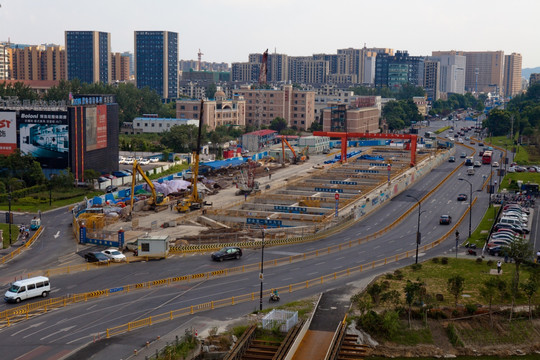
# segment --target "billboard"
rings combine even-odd
[[[89,151],[106,148],[107,146],[107,109],[106,105],[96,105],[98,106],[86,107],[85,125],[86,141],[86,151]]]
[[[22,153],[31,155],[40,163],[42,168],[59,169],[64,169],[68,167],[69,144],[68,116],[66,111],[39,111],[21,110],[19,117],[19,146]]]
[[[0,111],[0,155],[10,155],[16,148],[16,111]]]

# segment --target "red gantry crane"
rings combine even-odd
[[[412,167],[416,165],[416,157],[417,139],[417,135],[411,134],[401,134],[379,133],[362,133],[340,132],[334,132],[317,131],[313,132],[313,136],[325,136],[333,138],[341,138],[341,162],[344,163],[347,161],[346,152],[347,154],[347,143],[348,139],[357,138],[379,138],[402,139],[406,139],[410,140],[410,147],[411,155],[410,166]]]

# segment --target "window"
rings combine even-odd
[[[38,282],[36,285],[37,288],[40,288],[44,286],[43,283],[44,282]]]
[[[181,110],[185,110],[185,105],[181,105],[180,108]]]
[[[193,110],[198,110],[198,106],[194,105],[196,106],[193,106]]]
[[[141,251],[148,252],[150,251],[150,247],[149,243],[141,243]]]
[[[30,284],[27,286],[28,290],[34,290],[36,286],[35,284]]]
[[[159,125],[160,129],[162,126],[161,122]]]

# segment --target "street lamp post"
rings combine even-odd
[[[263,269],[264,261],[264,256],[265,236],[265,230],[263,227],[262,232],[262,242],[261,261],[261,272],[259,277],[260,279],[260,311],[264,310],[263,309],[263,275],[264,267]]]
[[[469,221],[468,238],[472,237],[471,236],[471,231],[472,213],[472,183],[467,180],[463,178],[459,178],[458,180],[467,182],[469,184],[470,188],[469,207]]]
[[[419,263],[418,262],[418,255],[419,245],[421,241],[420,225],[421,209],[421,203],[419,199],[411,195],[406,195],[406,197],[408,197],[412,198],[417,201],[418,207],[418,220],[417,227],[416,246],[416,253],[415,264]]]
[[[12,197],[11,186],[9,187],[8,202],[8,222],[9,234],[9,238],[10,246],[12,243],[12,231],[11,226],[12,222],[11,209],[11,203]]]

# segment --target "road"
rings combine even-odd
[[[90,343],[91,347],[81,351],[78,358],[85,358],[82,354],[97,353],[96,358],[124,358],[140,345],[140,340],[164,333],[184,324],[206,326],[212,321],[238,317],[258,308],[258,301],[250,302],[157,325],[93,345],[94,336],[113,326],[192,305],[248,293],[258,294],[260,284],[257,271],[188,284],[179,284],[106,297],[53,311],[3,329],[0,347],[7,358],[59,358]],[[447,231],[449,227],[439,225],[439,216],[444,212],[457,220],[467,209],[469,202],[457,202],[457,193],[469,193],[469,186],[460,177],[471,181],[474,190],[481,188],[483,181],[482,175],[488,175],[490,168],[486,166],[479,167],[476,175],[468,177],[459,161],[455,163],[444,163],[403,193],[391,200],[380,210],[345,231],[314,243],[292,245],[265,249],[265,260],[284,257],[347,242],[384,228],[416,202],[409,195],[420,198],[438,184],[452,170],[459,167],[455,174],[422,204],[421,229],[423,243],[431,242]],[[264,287],[267,289],[309,280],[354,266],[415,249],[418,214],[416,210],[397,226],[379,238],[349,249],[278,267],[265,267]],[[109,288],[140,282],[208,271],[259,262],[261,250],[246,250],[241,260],[214,264],[207,256],[196,256],[122,265],[68,275],[56,276],[51,279],[55,297],[69,294]],[[382,269],[366,270],[360,274],[288,294],[281,294],[283,302],[288,302],[309,296],[328,288],[338,287],[373,276],[377,273],[411,263],[412,259],[406,259]],[[53,251],[55,228],[40,240],[32,250],[5,269],[8,274],[45,260],[35,259],[37,251],[41,245],[44,251]],[[473,229],[483,216],[487,205],[487,194],[479,192],[472,195],[480,198],[472,213]],[[455,242],[451,239],[426,254],[420,253],[421,258],[452,253]],[[464,221],[459,230],[461,234],[467,234],[468,222]],[[66,243],[64,251],[73,251],[76,245],[73,239],[73,244]],[[61,221],[62,213],[53,216],[45,221]],[[457,153],[471,150],[461,147]]]

